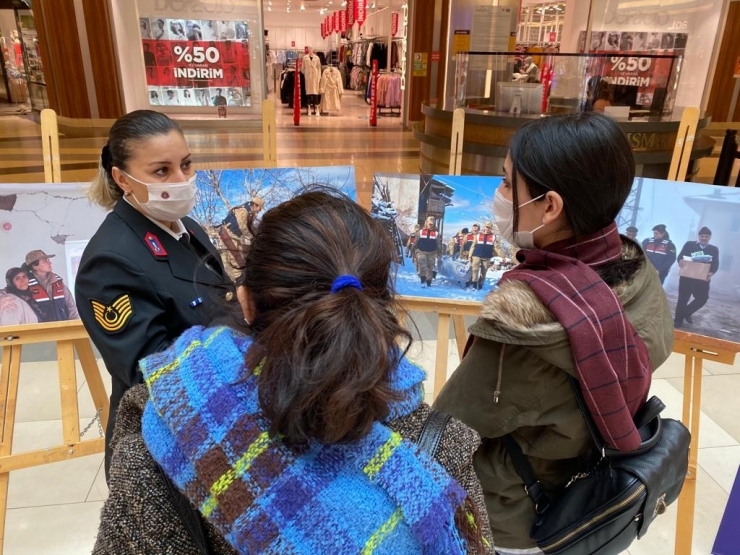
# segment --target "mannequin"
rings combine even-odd
[[[313,48],[309,48],[308,54],[304,56],[301,71],[304,77],[309,108],[309,113],[313,115],[318,115],[317,108],[319,101],[319,89],[321,74],[321,63],[319,59],[315,54]]]

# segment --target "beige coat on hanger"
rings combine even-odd
[[[305,78],[306,92],[307,95],[318,95],[321,75],[321,63],[318,56],[309,54],[309,55],[304,56],[301,71]]]
[[[342,83],[342,76],[338,69],[334,67],[328,67],[323,72],[320,83],[320,94],[322,95],[320,107],[322,112],[341,111],[341,98],[344,91]]]

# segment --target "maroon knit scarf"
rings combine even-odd
[[[520,280],[526,282],[540,300],[552,313],[568,334],[581,389],[590,412],[606,444],[621,451],[632,451],[640,445],[641,439],[633,421],[633,416],[646,400],[651,381],[651,363],[647,347],[626,317],[618,297],[592,268],[621,259],[621,241],[616,224],[612,224],[577,243],[570,240],[548,245],[547,250],[520,250],[517,254],[518,266],[505,274],[501,281]]]

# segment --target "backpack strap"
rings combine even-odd
[[[445,428],[451,417],[451,415],[432,409],[424,423],[421,433],[417,441],[418,446],[434,460],[435,455]]]
[[[523,481],[526,494],[534,501],[535,507],[535,511],[539,516],[549,509],[551,502],[541,483],[538,479],[529,461],[522,451],[520,446],[511,434],[507,434],[502,437],[504,446],[510,457],[517,473]]]

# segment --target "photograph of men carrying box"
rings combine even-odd
[[[719,251],[718,247],[709,243],[713,232],[706,226],[700,229],[698,235],[698,241],[687,241],[678,255],[679,277],[678,299],[675,312],[674,327],[678,328],[683,326],[685,322],[693,324],[692,315],[702,308],[707,302],[709,298],[710,284],[712,276],[716,274],[719,269]]]

